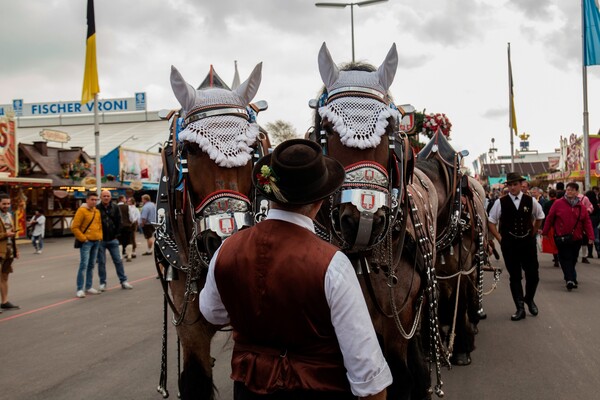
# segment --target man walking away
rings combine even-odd
[[[156,222],[156,208],[155,203],[152,202],[150,197],[147,193],[142,196],[142,202],[143,204],[141,212],[140,223],[144,236],[147,241],[147,251],[142,254],[144,255],[152,255],[154,243],[154,227],[152,223]]]
[[[535,316],[538,314],[538,308],[534,301],[534,297],[539,281],[539,265],[537,255],[536,235],[544,217],[543,209],[536,200],[527,194],[522,193],[522,183],[526,179],[516,173],[512,172],[507,175],[506,184],[510,193],[497,201],[491,210],[488,220],[489,231],[497,240],[500,244],[506,267],[509,273],[511,293],[516,307],[516,313],[511,316],[511,320],[516,321],[526,318],[524,304],[528,306],[530,313]],[[523,291],[522,280],[523,270],[525,274],[525,295]],[[497,228],[498,223],[500,224],[500,232]]]
[[[390,370],[382,354],[355,272],[348,258],[335,247],[319,238],[314,232],[313,221],[324,199],[336,191],[344,181],[344,169],[336,160],[323,155],[319,144],[306,140],[296,139],[283,142],[274,151],[257,162],[252,175],[256,186],[272,203],[266,220],[250,228],[239,231],[225,241],[210,262],[206,284],[200,295],[200,310],[207,320],[214,324],[232,324],[234,343],[231,364],[235,400],[273,399],[349,400],[358,397],[366,399],[385,399],[387,386],[392,382]]]
[[[106,250],[108,250],[115,267],[122,289],[132,289],[133,287],[128,283],[121,257],[118,237],[121,231],[121,214],[118,206],[111,202],[111,193],[107,190],[101,191],[101,203],[99,206],[102,224],[102,240],[99,247],[98,254],[98,270],[100,282],[100,291],[106,291]]]
[[[99,198],[95,192],[89,192],[86,197],[86,202],[81,205],[74,216],[71,226],[71,230],[76,238],[80,243],[80,262],[76,282],[77,286],[76,297],[83,298],[88,294],[100,294],[100,292],[92,287],[93,279],[93,269],[96,261],[99,245],[102,239],[102,225],[100,212],[96,207]]]
[[[11,203],[10,196],[5,193],[0,193],[0,267],[1,271],[0,278],[0,294],[1,300],[0,309],[0,313],[4,310],[15,309],[19,309],[19,306],[13,304],[8,301],[8,284],[9,276],[13,271],[12,265],[14,260],[19,258],[19,253],[16,245],[15,234],[15,227],[13,218],[10,212]]]
[[[129,208],[128,204],[126,202],[126,198],[124,195],[120,195],[118,199],[118,205],[121,217],[121,228],[119,238],[120,245],[122,246],[123,252],[126,256],[126,261],[131,263],[132,259],[132,252],[133,246],[131,242],[132,237],[131,233],[132,225],[130,217]]]
[[[137,244],[136,235],[138,228],[140,217],[140,212],[137,207],[135,199],[132,197],[127,200],[129,207],[129,212],[130,220],[132,225],[131,230],[131,237],[132,251],[133,249],[132,256],[134,258],[136,258],[136,254]]]

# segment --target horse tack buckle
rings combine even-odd
[[[195,210],[197,228],[200,233],[210,230],[216,233],[219,237],[224,238],[228,237],[242,228],[252,226],[253,224],[252,212],[250,210],[250,202],[246,197],[238,193],[230,191],[218,191],[208,196]]]

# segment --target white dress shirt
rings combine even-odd
[[[491,209],[488,217],[488,221],[496,225],[499,221],[501,216],[501,202],[499,198],[494,204]],[[545,215],[541,206],[535,198],[532,198],[533,202],[532,209],[532,217],[536,220],[541,220],[545,218]],[[522,192],[515,196],[510,193],[506,195],[509,196],[515,206],[516,209],[518,209],[523,195]]]
[[[392,375],[380,348],[356,274],[348,258],[342,253],[337,251],[332,259],[325,275],[325,295],[331,311],[331,320],[339,343],[352,393],[357,396],[362,397],[380,392],[392,383]],[[213,324],[222,325],[229,323],[229,316],[223,304],[215,282],[214,269],[220,248],[212,258],[209,267],[206,283],[200,294],[200,310],[206,319]],[[314,228],[312,220],[304,215],[276,209],[270,209],[267,219],[275,219],[293,223],[314,232]]]

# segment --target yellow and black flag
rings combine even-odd
[[[508,61],[509,83],[509,126],[513,131],[516,136],[518,136],[518,133],[516,117],[514,101],[514,95],[513,84],[512,69],[510,53],[510,43],[508,43]]]
[[[94,5],[93,0],[88,0],[87,5],[87,23],[88,27],[87,31],[86,54],[84,77],[81,103],[84,104],[93,99],[95,94],[99,93],[100,89],[99,89],[97,65],[96,52],[96,33],[95,28]]]

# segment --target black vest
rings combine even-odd
[[[523,193],[520,202],[519,209],[516,209],[514,205],[514,197],[512,194],[508,194],[500,199],[501,205],[500,228],[500,234],[504,237],[515,237],[519,238],[527,236],[533,230],[533,220],[532,216],[533,200],[531,196],[524,194]]]

